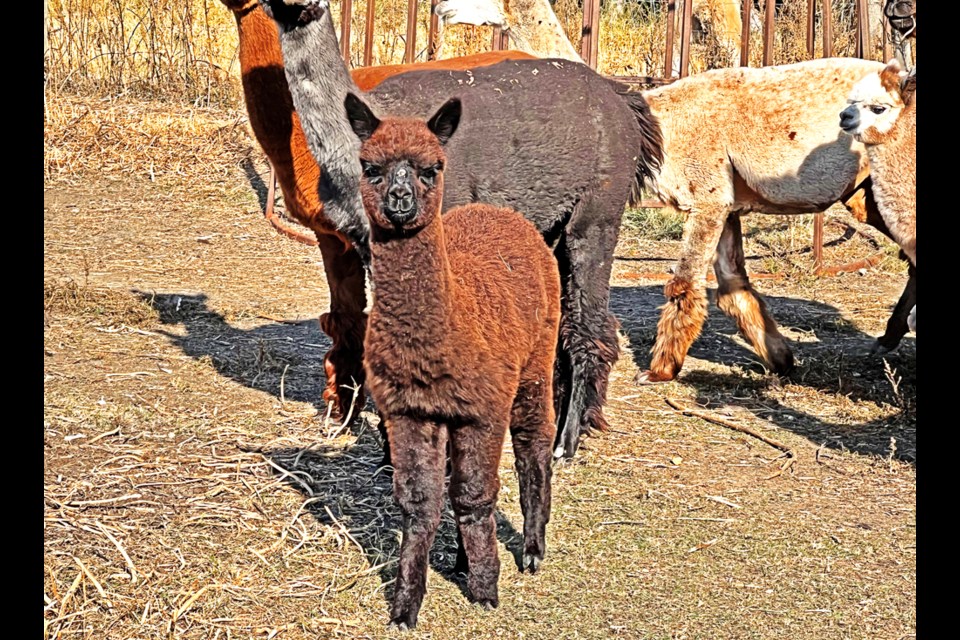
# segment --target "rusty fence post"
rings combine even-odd
[[[350,42],[351,30],[352,8],[352,0],[343,0],[341,7],[341,20],[340,43],[342,56],[349,69],[350,65]]]
[[[364,44],[363,61],[363,66],[370,66],[372,63],[372,56],[374,32],[375,10],[375,0],[367,0],[365,19]]]
[[[666,37],[665,57],[664,78],[673,78],[673,54],[676,14],[676,4],[675,0],[668,0],[667,7],[667,14]]]
[[[686,77],[689,73],[689,63],[692,33],[692,0],[684,0],[681,20],[680,67],[679,74],[681,78]]]
[[[414,63],[416,56],[416,30],[417,8],[417,0],[408,0],[408,6],[406,32],[406,37],[403,62],[408,63]]]
[[[856,5],[857,31],[857,57],[870,60],[872,51],[872,46],[870,34],[869,18],[869,14],[867,6],[867,0],[857,0]]]
[[[742,14],[741,18],[742,22],[741,41],[740,66],[745,67],[749,66],[750,32],[750,24],[751,18],[752,2],[742,2]]]
[[[581,34],[582,38],[580,55],[591,68],[596,69],[598,60],[599,38],[600,6],[600,0],[583,0],[583,17]]]
[[[763,41],[762,66],[770,66],[773,62],[774,26],[776,4],[774,0],[765,0],[765,11],[763,29]]]

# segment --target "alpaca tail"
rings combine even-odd
[[[632,111],[641,130],[641,137],[638,152],[635,180],[630,198],[630,204],[637,204],[641,199],[644,186],[652,184],[659,173],[664,158],[662,133],[659,120],[652,112],[647,102],[641,93],[628,91],[621,85],[617,90],[618,94],[625,100]]]

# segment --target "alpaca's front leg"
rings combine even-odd
[[[352,411],[353,416],[358,415],[364,404],[363,342],[366,326],[365,270],[357,252],[337,236],[317,233],[318,245],[321,252],[330,294],[330,311],[320,316],[321,329],[331,338],[332,348],[324,357],[326,384],[323,394],[324,405],[333,405],[331,415],[336,418],[345,418]]]
[[[394,498],[403,514],[403,529],[398,572],[390,625],[406,630],[415,627],[426,589],[427,569],[429,554],[440,520],[443,503],[444,473],[448,433],[445,426],[433,422],[400,417],[387,420],[387,431],[394,464]]]

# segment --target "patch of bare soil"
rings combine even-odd
[[[266,171],[257,153],[235,153],[191,169],[190,177],[107,171],[49,180],[44,194],[44,625],[46,638],[368,638],[401,635],[385,631],[401,526],[386,472],[376,470],[381,455],[371,405],[346,428],[325,418],[322,357],[329,343],[315,321],[328,304],[319,252],[278,237],[261,218]],[[612,430],[587,440],[574,461],[556,467],[546,563],[536,576],[515,569],[522,525],[509,445],[504,452],[499,516],[501,608],[487,613],[466,601],[462,576],[453,575],[455,532],[452,514],[445,515],[431,557],[429,589],[414,638],[865,638],[914,638],[916,625],[916,348],[913,334],[886,361],[866,354],[906,281],[905,271],[892,259],[866,272],[821,279],[810,275],[805,230],[792,248],[785,237],[797,231],[758,216],[748,244],[749,269],[778,275],[755,281],[796,350],[798,369],[789,379],[769,375],[715,306],[677,382],[646,388],[631,383],[637,368],[648,364],[666,272],[680,245],[624,235],[614,271],[612,307],[622,324],[623,354],[612,375],[608,413]],[[827,248],[828,264],[876,252],[869,241],[857,236]],[[843,234],[843,225],[827,224],[828,241]],[[701,415],[685,415],[667,404],[666,398]]]

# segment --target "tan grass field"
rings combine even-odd
[[[677,382],[651,387],[633,386],[633,374],[649,359],[666,272],[678,254],[677,222],[647,210],[627,213],[614,265],[612,307],[621,322],[622,354],[612,376],[608,409],[611,431],[587,440],[574,461],[556,467],[546,563],[536,576],[519,574],[515,561],[522,522],[509,445],[502,461],[498,533],[502,566],[499,610],[484,612],[465,599],[462,576],[453,574],[455,532],[452,514],[446,512],[431,558],[428,592],[417,630],[406,635],[385,630],[396,567],[400,526],[387,472],[380,470],[374,406],[363,407],[358,420],[345,427],[324,418],[322,357],[329,344],[315,320],[329,303],[319,253],[276,235],[263,220],[267,167],[246,126],[227,39],[233,28],[219,2],[209,1],[209,21],[221,30],[223,85],[201,75],[175,89],[137,85],[130,67],[126,93],[91,74],[82,84],[48,69],[44,140],[44,639],[139,639],[461,638],[840,639],[903,640],[916,637],[916,341],[913,333],[886,359],[867,355],[907,277],[889,242],[849,232],[842,211],[827,212],[825,258],[834,265],[882,251],[890,256],[871,270],[823,279],[811,274],[809,218],[746,217],[748,267],[795,350],[799,368],[787,379],[768,374],[715,307]],[[194,28],[203,32],[199,2],[186,1]],[[789,450],[785,452],[732,426],[745,428]],[[666,399],[702,413],[683,416]]]

